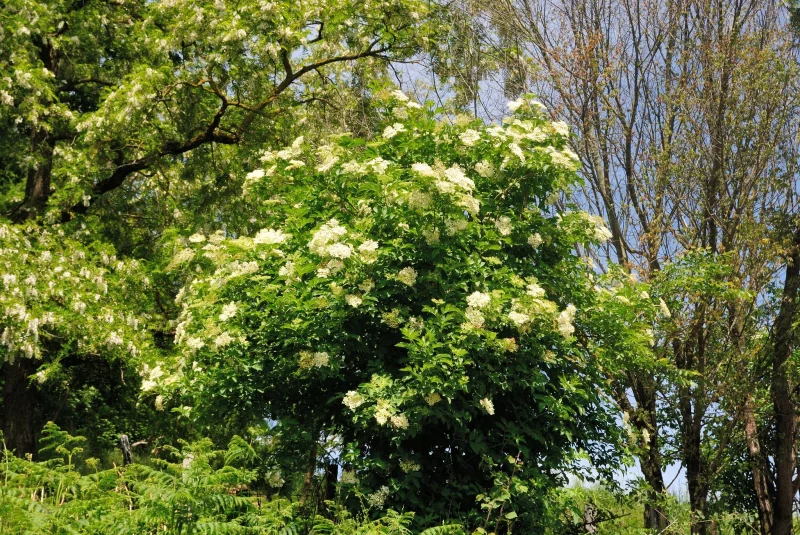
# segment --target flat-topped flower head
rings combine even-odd
[[[284,231],[268,228],[266,228],[259,231],[253,239],[253,243],[269,245],[283,243],[289,239],[290,235],[283,232]]]

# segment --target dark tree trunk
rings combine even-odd
[[[640,464],[645,479],[651,488],[648,502],[645,506],[644,517],[645,528],[661,532],[669,526],[668,518],[660,503],[663,499],[666,489],[664,482],[659,447],[655,384],[651,381],[639,381],[634,392],[641,414],[636,423],[640,430],[646,429],[650,437],[646,452],[640,456]]]
[[[39,129],[31,133],[31,153],[33,161],[28,171],[25,192],[25,197],[22,205],[18,207],[12,215],[13,219],[18,222],[34,218],[42,214],[45,209],[51,193],[51,173],[55,143],[53,137],[44,130]]]
[[[794,476],[796,469],[797,421],[796,408],[792,396],[792,387],[787,364],[792,355],[796,344],[794,326],[798,305],[797,301],[800,288],[800,229],[794,233],[793,245],[794,249],[786,267],[783,295],[778,315],[773,326],[773,347],[771,392],[774,410],[776,437],[774,456],[775,486],[773,535],[791,535],[793,519],[793,507],[795,491]]]
[[[771,535],[774,518],[772,490],[769,481],[769,468],[762,453],[754,411],[752,397],[748,396],[746,400],[743,413],[744,427],[754,484],[754,490],[759,517],[760,531],[761,535]]]
[[[313,488],[313,478],[316,468],[318,444],[315,442],[311,447],[309,451],[308,462],[305,476],[300,499],[299,502],[301,505],[305,504],[312,492]]]
[[[36,365],[31,359],[19,358],[12,364],[6,364],[4,381],[3,398],[5,417],[3,428],[6,442],[9,448],[16,450],[17,455],[35,454],[35,433],[34,410],[37,403],[37,394],[34,388],[30,385],[29,378],[35,371]],[[44,130],[40,129],[33,131],[30,138],[33,161],[28,171],[24,201],[12,214],[12,219],[18,222],[33,219],[42,214],[48,202],[51,191],[51,175],[53,156],[55,145],[54,138]]]
[[[334,463],[327,463],[325,471],[325,492],[324,501],[334,501],[336,498],[336,487],[338,479],[338,464]],[[333,508],[329,508],[329,512],[333,512]]]
[[[707,501],[708,487],[706,483],[700,448],[700,437],[698,432],[697,436],[685,437],[684,452],[684,461],[686,465],[691,515],[691,534],[696,535],[704,535],[708,534],[707,513]]]
[[[661,532],[669,526],[669,522],[665,512],[659,503],[663,499],[665,491],[665,486],[662,473],[660,456],[657,445],[653,443],[654,439],[651,438],[651,444],[647,454],[640,457],[640,464],[645,480],[651,488],[648,502],[645,506],[644,515],[644,523],[646,529],[653,529]]]
[[[33,360],[25,358],[18,358],[12,363],[5,363],[4,368],[3,407],[4,411],[3,433],[7,448],[14,451],[17,456],[35,453],[36,442],[35,431],[35,410],[36,398],[34,389],[29,384],[29,377],[34,373],[36,368]]]
[[[707,505],[709,488],[708,477],[709,470],[708,463],[702,452],[702,429],[708,394],[705,387],[704,380],[706,357],[707,324],[706,311],[709,304],[703,303],[696,308],[692,328],[685,342],[681,342],[677,340],[673,342],[674,359],[679,369],[697,371],[700,376],[694,388],[687,385],[679,386],[678,397],[682,431],[682,458],[686,473],[691,515],[691,534],[696,535],[704,535],[708,534]]]

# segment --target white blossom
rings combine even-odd
[[[358,479],[354,470],[343,470],[339,482],[342,484],[346,484],[353,485],[358,484]]]
[[[193,350],[198,350],[205,346],[204,341],[198,337],[189,337],[186,342],[187,347]]]
[[[232,318],[236,315],[238,308],[237,304],[234,302],[230,302],[223,306],[221,314],[219,316],[219,321],[226,321]]]
[[[352,294],[348,294],[345,298],[346,303],[350,306],[354,308],[356,308],[361,305],[363,301],[362,298],[357,295]]]
[[[416,210],[420,211],[425,209],[429,207],[432,203],[432,199],[430,195],[421,191],[415,190],[410,193],[408,199],[408,205],[412,210]]]
[[[671,317],[671,313],[666,303],[663,299],[659,299],[659,305],[661,312],[664,317],[669,318]]]
[[[391,90],[391,95],[397,100],[401,102],[407,102],[409,101],[409,97],[399,90]]]
[[[390,420],[393,427],[397,429],[407,429],[409,425],[408,418],[403,414],[400,414],[391,416]]]
[[[491,298],[488,294],[483,293],[476,291],[466,297],[466,299],[468,306],[478,309],[482,309],[489,305]]]
[[[339,224],[336,219],[331,219],[317,230],[308,244],[309,249],[314,253],[320,256],[326,256],[330,255],[330,250],[329,245],[338,241],[348,232],[345,228]],[[349,250],[352,255],[352,249],[349,249]]]
[[[445,233],[452,236],[462,231],[467,228],[467,223],[466,219],[449,219],[445,221]]]
[[[466,176],[461,168],[457,165],[453,165],[444,172],[445,177],[452,183],[469,192],[473,190],[475,186],[474,182]]]
[[[523,164],[526,160],[526,158],[523,151],[519,145],[515,143],[510,143],[508,147],[512,154],[514,154]]]
[[[367,499],[371,507],[382,509],[386,500],[391,492],[387,486],[381,486],[378,490],[368,496]]]
[[[536,299],[541,298],[545,296],[545,290],[540,286],[536,283],[532,283],[527,285],[526,294]]]
[[[484,398],[480,400],[480,404],[486,412],[490,415],[494,415],[495,411],[493,403],[490,399],[486,398]]]
[[[475,170],[479,176],[486,178],[490,178],[494,176],[495,172],[494,167],[486,160],[482,160],[475,165]]]
[[[264,169],[257,169],[250,172],[245,176],[245,180],[248,181],[255,181],[260,179],[264,177],[265,173]]]
[[[342,243],[334,243],[327,248],[327,253],[331,256],[335,258],[344,259],[350,258],[353,253],[353,249],[350,245]]]
[[[114,331],[115,332],[111,332],[109,336],[107,341],[108,345],[110,345],[119,346],[123,344],[123,340],[121,336],[116,332]]]
[[[234,341],[234,338],[226,331],[215,338],[214,344],[217,349],[224,347],[228,345]]]
[[[281,230],[277,230],[269,228],[266,228],[259,231],[253,239],[253,243],[258,244],[279,244],[284,242],[291,236],[285,233]]]
[[[505,216],[502,216],[495,221],[495,226],[501,235],[506,236],[510,235],[513,229],[511,221],[509,217]]]
[[[521,107],[525,104],[525,100],[521,97],[517,99],[512,101],[507,102],[507,106],[508,108],[512,113],[515,112]]]
[[[518,326],[521,326],[525,324],[530,321],[530,317],[526,314],[515,311],[511,311],[508,315],[508,317],[512,322]]]
[[[468,320],[468,323],[462,327],[469,329],[473,328],[478,329],[483,328],[485,321],[485,319],[479,308],[469,307],[465,310],[465,315]]]
[[[279,268],[278,275],[289,278],[293,277],[295,273],[295,263],[292,261],[287,261],[284,265]]]
[[[441,401],[442,398],[441,398],[440,394],[436,393],[433,393],[426,395],[424,399],[429,406],[432,406]]]
[[[417,271],[410,267],[407,267],[400,270],[397,276],[398,280],[404,284],[408,286],[414,286],[417,276]]]
[[[349,391],[344,395],[343,402],[350,410],[354,410],[363,404],[365,400],[362,395],[355,391]]]
[[[569,134],[569,127],[567,123],[562,121],[556,121],[552,123],[551,122],[551,126],[556,133],[566,138]]]
[[[566,308],[559,315],[557,319],[558,329],[561,335],[566,338],[571,337],[575,330],[575,328],[572,323],[574,320],[576,309],[573,304],[568,304]]]
[[[460,140],[466,145],[470,146],[474,145],[476,142],[480,140],[480,133],[472,129],[468,129],[459,135]]]
[[[386,127],[382,133],[382,137],[386,139],[390,139],[397,134],[406,131],[405,126],[401,123],[396,123]]]
[[[439,174],[432,168],[426,163],[414,163],[411,167],[412,170],[418,174],[424,177],[438,178]]]
[[[475,216],[479,213],[480,209],[480,201],[471,195],[466,194],[461,197],[457,205],[464,208],[467,212],[473,216]]]

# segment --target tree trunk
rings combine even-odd
[[[325,470],[325,493],[324,500],[332,502],[336,499],[336,487],[338,480],[338,464],[334,463],[327,463]],[[327,508],[329,513],[333,513],[335,509],[335,506]]]
[[[644,517],[645,529],[652,529],[661,532],[669,526],[669,522],[665,512],[659,502],[664,498],[665,488],[657,444],[653,444],[653,439],[651,439],[651,445],[648,450],[647,454],[640,457],[640,464],[645,480],[651,488],[648,498],[648,503],[645,504]]]
[[[669,525],[668,517],[660,504],[664,497],[666,489],[664,482],[659,447],[656,405],[655,385],[649,380],[645,385],[643,381],[638,381],[637,387],[634,391],[642,418],[637,423],[640,430],[646,429],[650,436],[649,442],[646,446],[646,452],[640,456],[640,464],[645,479],[651,489],[648,502],[645,506],[644,517],[645,528],[656,530],[660,532],[666,529]]]
[[[51,176],[53,156],[55,145],[53,137],[44,130],[38,129],[31,133],[31,153],[33,161],[28,171],[25,192],[25,197],[22,205],[18,207],[12,215],[13,220],[19,222],[34,218],[43,213],[49,199],[51,191]]]
[[[5,367],[3,394],[3,406],[4,412],[3,433],[7,448],[14,451],[17,456],[22,456],[35,453],[36,444],[34,412],[36,401],[35,391],[29,384],[29,378],[35,371],[35,363],[32,359],[22,358],[17,358],[13,364],[6,362]]]
[[[300,499],[299,501],[300,505],[304,505],[312,491],[313,483],[313,477],[316,469],[317,453],[318,445],[315,441],[309,450],[308,463]]]
[[[768,468],[762,455],[757,426],[753,409],[753,398],[748,394],[745,404],[743,413],[744,427],[754,484],[754,489],[759,517],[760,531],[761,535],[770,535],[772,530],[774,515],[772,504],[773,499],[768,477]]]
[[[684,437],[684,462],[686,466],[687,482],[689,494],[691,517],[691,534],[696,535],[704,535],[708,534],[707,515],[707,498],[708,488],[706,484],[700,448],[701,440],[698,432],[697,436]]]
[[[774,347],[773,351],[771,392],[774,410],[776,437],[776,445],[774,455],[775,485],[773,535],[790,535],[792,531],[794,493],[794,475],[796,468],[797,420],[795,403],[792,399],[792,387],[787,366],[795,346],[794,322],[797,315],[797,300],[800,287],[800,228],[793,235],[793,251],[786,268],[782,300],[778,315],[773,326]]]

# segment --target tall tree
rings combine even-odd
[[[663,279],[662,268],[685,252],[709,251],[714,262],[729,266],[725,280],[748,290],[749,294],[715,293],[711,287],[697,288],[690,274],[682,274],[684,292],[670,282],[673,293],[662,292],[672,313],[661,321],[655,352],[668,358],[689,379],[672,384],[657,380],[648,371],[632,369],[614,379],[618,403],[632,412],[631,424],[652,437],[640,457],[640,465],[655,499],[664,489],[660,445],[676,435],[679,458],[686,469],[695,533],[708,531],[708,495],[719,464],[714,452],[705,446],[714,432],[729,436],[740,428],[709,424],[715,417],[709,410],[722,393],[721,386],[742,379],[727,363],[753,354],[741,351],[743,341],[760,327],[752,313],[773,275],[774,246],[761,240],[771,227],[770,215],[791,210],[782,189],[792,181],[798,155],[793,145],[798,100],[795,51],[784,6],[771,0],[638,2],[594,0],[503,0],[481,11],[496,29],[492,36],[497,47],[513,46],[542,68],[531,72],[528,85],[554,113],[577,127],[573,148],[580,155],[587,187],[582,201],[606,216],[612,236],[605,258],[618,261],[654,284]],[[646,526],[663,530],[666,520],[655,504],[646,508]],[[674,399],[675,415],[658,410],[662,395]],[[731,399],[729,407],[739,415],[744,402]]]
[[[84,241],[104,237],[135,252],[134,232],[115,223],[128,207],[147,203],[157,206],[156,215],[137,236],[145,241],[160,234],[180,208],[207,187],[237,180],[241,162],[257,157],[257,142],[281,133],[281,118],[290,116],[297,106],[318,100],[327,71],[338,64],[368,58],[387,60],[412,55],[424,37],[425,3],[414,0],[300,3],[252,1],[234,5],[223,2],[61,2],[14,1],[3,4],[0,46],[0,120],[4,149],[0,204],[14,222],[23,225],[30,221],[48,228],[80,218],[79,224],[90,224]],[[36,366],[10,345],[5,360],[5,431],[19,451],[34,452],[31,411],[14,409],[35,406],[34,389],[27,383]],[[204,213],[211,222],[218,213],[212,203]],[[13,324],[7,313],[0,322],[4,327]],[[82,215],[104,215],[99,220]]]

